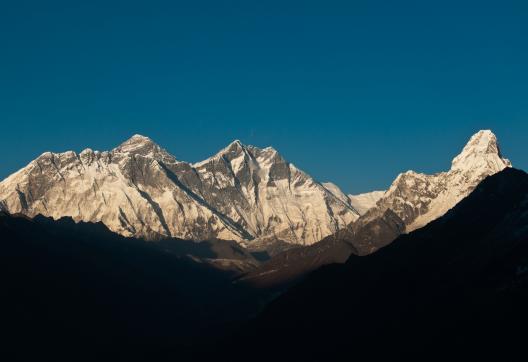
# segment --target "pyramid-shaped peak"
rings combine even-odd
[[[248,146],[242,143],[240,140],[237,139],[233,141],[227,146],[217,153],[214,157],[227,157],[228,159],[235,158],[248,153],[248,150],[252,149],[252,146]]]
[[[202,167],[209,164],[221,161],[222,162],[230,162],[241,157],[244,157],[249,159],[258,158],[265,158],[270,159],[277,158],[284,162],[278,152],[273,147],[267,147],[263,149],[251,145],[247,145],[236,139],[229,144],[214,155],[203,161],[192,164],[195,167]]]
[[[453,160],[452,169],[457,170],[462,170],[486,167],[491,168],[495,171],[499,171],[507,167],[511,167],[510,161],[502,157],[502,155],[497,137],[491,130],[481,130],[472,136],[460,154]]]
[[[228,150],[237,149],[242,149],[246,147],[240,140],[237,139],[233,141],[224,149]]]
[[[136,154],[146,156],[152,156],[163,153],[167,153],[163,149],[150,138],[139,134],[135,134],[127,140],[114,149],[113,152],[124,153]]]
[[[219,155],[223,155],[227,153],[239,153],[245,151],[260,153],[262,152],[269,153],[279,153],[276,149],[270,146],[264,148],[260,148],[252,145],[248,145],[241,142],[241,141],[237,139],[232,142],[229,145],[219,152]]]
[[[135,134],[126,141],[122,144],[141,143],[154,143],[154,141],[150,138],[149,137],[138,134]]]
[[[475,146],[486,147],[490,145],[494,145],[498,144],[497,137],[491,130],[480,130],[480,131],[473,135],[468,143],[468,146]]]
[[[252,154],[263,152],[276,151],[271,147],[262,148],[255,146],[247,144],[242,143],[240,140],[236,139],[218,153],[217,155],[225,155],[229,154],[233,155],[237,154],[246,153],[248,152]]]

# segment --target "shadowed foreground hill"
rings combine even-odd
[[[236,322],[253,312],[255,294],[231,284],[231,275],[175,254],[178,249],[165,243],[160,245],[171,252],[162,251],[159,246],[138,240],[124,238],[110,232],[101,224],[76,224],[68,218],[56,222],[42,217],[32,220],[0,213],[0,270],[2,290],[1,308],[2,356],[10,356],[7,360],[156,360],[193,359],[199,345],[209,343]]]
[[[514,169],[509,169],[486,179],[474,192],[446,215],[422,229],[399,238],[393,243],[375,254],[364,257],[352,256],[345,265],[330,266],[317,271],[277,300],[243,333],[246,338],[236,342],[251,351],[265,340],[266,348],[260,348],[262,360],[269,358],[325,361],[361,358],[391,360],[448,358],[455,360],[461,357],[475,358],[495,356],[504,360],[518,351],[525,342],[528,310],[528,174]]]

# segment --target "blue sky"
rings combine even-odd
[[[279,1],[193,1],[186,5],[179,1],[92,1],[88,2],[20,1],[3,4],[0,19],[0,178],[7,176],[46,150],[110,149],[135,133],[146,134],[182,160],[197,161],[206,158],[236,138],[247,144],[276,147],[285,157],[321,181],[333,181],[348,193],[386,188],[399,172],[411,169],[427,172],[443,171],[471,135],[479,129],[493,129],[499,137],[504,152],[518,168],[528,169],[528,154],[524,145],[528,129],[528,3],[524,1]]]

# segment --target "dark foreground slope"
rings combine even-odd
[[[351,255],[362,255],[365,249],[375,247],[379,248],[389,244],[405,231],[405,223],[391,210],[382,211],[372,210],[368,218],[361,218],[356,222],[315,244],[308,246],[294,248],[275,255],[268,260],[243,274],[239,280],[240,283],[260,288],[266,288],[278,290],[284,290],[302,280],[310,273],[326,265],[345,263]],[[371,217],[372,213],[376,215]]]
[[[438,359],[459,360],[464,357],[474,360],[480,357],[495,357],[499,360],[510,360],[525,344],[528,322],[528,175],[522,171],[508,169],[487,179],[467,198],[445,216],[416,232],[400,237],[393,243],[375,254],[364,257],[352,256],[345,265],[330,266],[317,271],[273,303],[256,321],[243,332],[244,338],[236,343],[246,346],[246,351],[259,350],[260,359],[293,360],[405,360],[410,358],[424,360]],[[238,355],[244,360],[244,352]]]
[[[202,345],[211,343],[234,324],[253,313],[257,297],[253,292],[231,285],[231,275],[179,255],[188,247],[160,244],[171,252],[163,251],[157,246],[133,239],[126,239],[110,232],[100,224],[76,224],[67,218],[56,222],[40,217],[33,220],[0,213],[0,280],[2,292],[0,301],[1,339],[0,359],[8,361],[25,360],[68,360],[114,360],[191,360],[197,358]]]

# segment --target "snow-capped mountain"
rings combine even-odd
[[[357,219],[358,215],[351,206],[334,195],[308,175],[287,161],[272,147],[261,149],[251,146],[244,146],[239,141],[235,141],[216,155],[192,166],[198,178],[181,178],[184,183],[209,204],[239,224],[252,235],[259,238],[274,238],[298,244],[312,244],[340,229]]]
[[[446,172],[430,175],[410,171],[400,174],[388,189],[376,203],[375,207],[367,211],[351,228],[357,232],[362,229],[362,226],[374,223],[389,211],[399,217],[405,226],[406,232],[410,232],[426,225],[442,216],[466,197],[487,177],[495,174],[511,166],[511,162],[502,156],[497,138],[490,130],[483,130],[473,135],[460,154],[453,159],[451,169]],[[370,253],[382,246],[385,242],[380,244],[375,235],[370,235],[367,241],[356,246],[363,253]]]
[[[56,218],[68,216],[77,221],[102,222],[111,230],[122,235],[155,239],[170,237],[194,240],[217,239],[234,240],[246,244],[256,239],[275,239],[297,244],[310,245],[355,221],[359,216],[353,207],[287,161],[273,148],[260,149],[235,141],[210,159],[194,164],[179,161],[147,137],[136,135],[111,151],[100,152],[87,149],[78,154],[74,152],[56,153],[46,152],[28,165],[0,183],[0,203],[10,213],[21,213],[32,217],[39,214]]]

